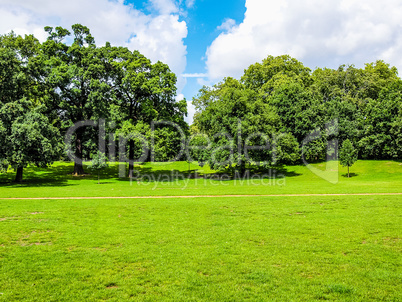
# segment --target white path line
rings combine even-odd
[[[257,195],[197,195],[161,196],[121,196],[99,197],[48,197],[26,198],[22,197],[14,198],[10,197],[4,198],[0,197],[0,200],[69,200],[73,199],[80,200],[108,199],[157,199],[194,198],[208,198],[231,197],[235,198],[242,197],[299,197],[330,196],[396,196],[402,196],[402,193],[336,193],[332,194],[279,194]]]

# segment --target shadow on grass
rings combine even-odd
[[[349,173],[349,178],[356,177],[360,174],[354,173]],[[340,176],[347,178],[348,178],[348,174],[346,173],[344,174],[343,174]]]
[[[138,181],[156,182],[154,181],[163,182],[173,182],[188,179],[211,179],[223,181],[230,181],[236,179],[250,179],[254,178],[271,179],[282,179],[288,177],[295,177],[303,175],[293,171],[289,171],[284,167],[277,167],[269,169],[248,169],[243,175],[232,169],[219,172],[213,172],[207,173],[201,172],[197,169],[185,170],[179,171],[181,170],[173,169],[169,170],[165,169],[161,170],[156,167],[150,167],[138,166],[134,168],[133,180]],[[127,166],[125,172],[125,177],[117,178],[120,181],[130,181]],[[118,174],[118,171],[114,172]]]
[[[211,171],[205,172],[200,169],[182,169],[174,167],[173,169],[161,169],[157,165],[153,166],[146,164],[144,165],[136,165],[134,169],[133,181],[160,182],[173,182],[188,179],[211,179],[223,181],[230,181],[236,179],[253,178],[276,179],[280,179],[288,177],[296,177],[302,175],[293,171],[289,171],[287,168],[282,166],[269,169],[260,168],[247,170],[248,175],[241,175],[232,169],[219,172]],[[0,175],[0,187],[14,188],[29,187],[58,187],[75,186],[79,185],[80,180],[90,180],[98,183],[98,173],[91,170],[87,165],[84,170],[86,174],[81,176],[76,176],[72,175],[73,169],[73,163],[69,162],[60,162],[49,168],[28,167],[24,169],[24,177],[22,183],[14,183],[15,173],[14,171]],[[108,167],[100,171],[100,180],[101,184],[109,184],[118,181],[130,181],[128,174],[128,164],[112,164]],[[121,165],[124,167],[124,173],[125,177],[119,177]]]
[[[4,175],[0,175],[0,187],[16,188],[27,187],[35,187],[46,186],[55,187],[72,186],[76,184],[69,184],[68,181],[72,176],[67,174],[71,171],[71,166],[55,166],[57,167],[45,168],[29,167],[24,169],[23,178],[23,182],[14,182],[15,173],[9,172]]]

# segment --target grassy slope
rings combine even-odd
[[[97,175],[89,175],[82,177],[71,177],[72,163],[57,163],[50,169],[27,168],[25,172],[25,180],[23,184],[13,184],[14,172],[0,174],[0,197],[61,197],[70,196],[74,197],[87,196],[138,196],[167,195],[204,195],[209,194],[213,195],[236,194],[283,194],[306,193],[349,193],[402,192],[402,163],[392,161],[358,161],[351,169],[352,176],[349,180],[346,176],[347,169],[339,166],[339,180],[338,184],[332,184],[315,175],[306,166],[290,166],[277,173],[275,178],[262,181],[246,182],[230,180],[220,181],[202,178],[198,179],[189,179],[185,177],[167,179],[167,176],[178,173],[187,173],[188,166],[186,162],[146,164],[138,169],[145,177],[145,181],[135,181],[131,183],[127,178],[118,178],[118,165],[112,165],[102,176],[101,184],[97,185]],[[196,170],[200,175],[212,173],[208,168],[200,168],[192,163],[191,168],[193,174]],[[323,165],[319,163],[316,167],[323,169]],[[281,173],[286,178],[278,178]],[[151,175],[151,181],[146,180]]]
[[[402,281],[401,262],[401,234],[402,216],[400,196],[336,196],[332,197],[298,197],[212,198],[117,200],[47,200],[12,201],[0,200],[0,301],[126,301],[131,300],[162,301],[320,301],[324,299],[343,301],[401,301],[400,285]]]

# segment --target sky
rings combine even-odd
[[[269,55],[276,56],[286,54],[290,55],[312,69],[319,67],[336,68],[343,64],[352,64],[360,68],[367,64],[381,59],[402,71],[402,0],[283,0],[279,1],[267,0],[73,0],[66,1],[54,0],[0,0],[0,34],[5,34],[13,30],[18,34],[34,34],[39,40],[44,41],[47,35],[43,30],[44,26],[61,26],[70,29],[72,24],[80,23],[90,28],[98,46],[104,45],[107,41],[114,45],[125,46],[132,50],[138,50],[154,62],[159,60],[169,65],[172,71],[177,75],[178,99],[185,98],[188,102],[189,115],[186,120],[191,124],[194,111],[191,101],[197,94],[202,85],[213,85],[228,76],[239,78],[248,66],[261,61]]]

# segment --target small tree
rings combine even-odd
[[[90,168],[98,172],[98,185],[100,182],[100,171],[105,168],[108,167],[107,158],[105,154],[99,151],[98,152],[98,153],[93,156]]]
[[[348,138],[343,143],[341,148],[339,152],[339,159],[342,166],[347,166],[348,168],[348,179],[350,176],[349,171],[349,167],[353,165],[357,160],[358,155],[356,150],[353,145]]]

